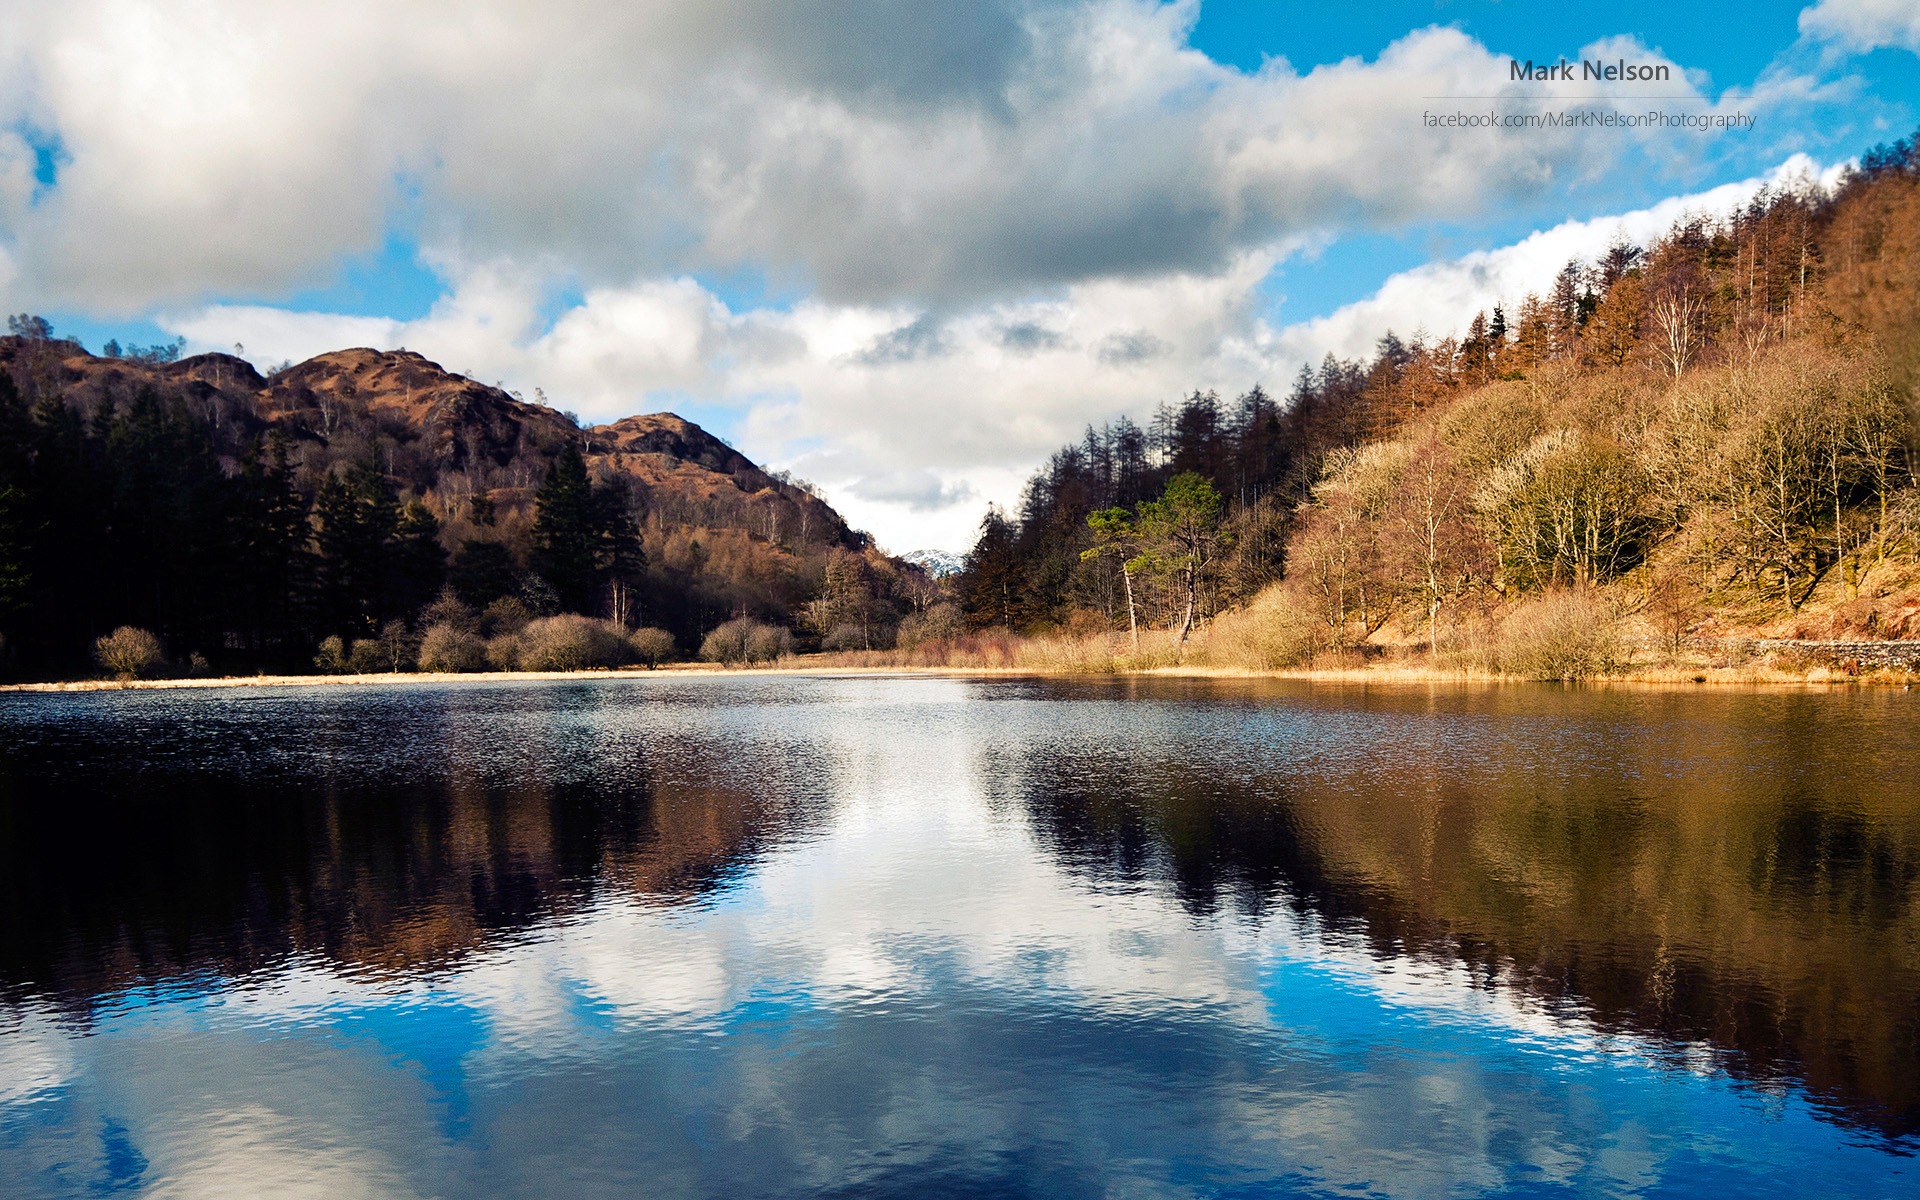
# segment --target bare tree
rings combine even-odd
[[[1667,289],[1655,298],[1651,307],[1651,314],[1657,335],[1654,344],[1659,359],[1673,377],[1678,378],[1698,354],[1704,339],[1702,326],[1706,305],[1688,289],[1678,286]]]

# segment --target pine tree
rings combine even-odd
[[[320,612],[326,629],[344,636],[370,636],[393,608],[388,599],[400,513],[398,498],[383,473],[365,462],[342,473],[330,474],[322,483],[315,502],[318,587]]]
[[[1010,631],[1017,628],[1016,620],[1024,611],[1020,564],[1015,552],[1015,529],[1002,510],[991,505],[982,521],[976,542],[968,556],[963,577],[963,608],[970,628],[983,629],[998,625]]]
[[[555,458],[536,496],[536,518],[533,531],[532,570],[552,588],[563,611],[590,612],[597,584],[596,553],[600,527],[591,484],[578,446],[569,442]]]
[[[33,549],[33,508],[31,464],[28,454],[32,424],[10,376],[0,371],[0,633],[8,627],[9,619],[25,607],[28,599]]]
[[[477,611],[514,591],[517,572],[511,552],[506,545],[498,541],[469,538],[463,541],[454,553],[448,572],[448,581],[460,601]]]
[[[644,579],[647,560],[625,477],[594,486],[592,494],[596,536],[595,567],[598,584],[607,592],[607,615],[618,624],[626,625],[638,615],[639,589]]]
[[[287,437],[278,431],[248,454],[234,483],[233,552],[232,576],[235,599],[233,618],[249,651],[257,656],[286,650],[300,640],[299,620],[307,571],[307,544],[311,535],[306,500],[294,483]]]
[[[408,501],[401,510],[396,526],[389,590],[389,615],[410,617],[432,601],[440,592],[446,580],[447,556],[440,543],[440,523],[425,503],[416,498]]]

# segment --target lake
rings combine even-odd
[[[0,1196],[1040,1196],[1920,1195],[1920,696],[1899,692],[1320,685],[1273,681],[662,675],[631,680],[0,695]]]

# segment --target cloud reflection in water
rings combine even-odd
[[[1916,789],[1884,763],[1835,764],[1862,737],[1912,737],[1877,698],[1809,697],[1805,713],[1750,696],[1708,713],[1603,693],[1321,693],[1251,685],[667,678],[629,683],[6,702],[9,934],[0,961],[12,998],[0,1040],[0,1185],[20,1196],[123,1185],[155,1194],[242,1194],[270,1179],[287,1194],[731,1194],[1312,1194],[1357,1188],[1404,1197],[1500,1192],[1800,1191],[1808,1176],[1867,1191],[1910,1177],[1887,1149],[1912,1127],[1898,1001],[1840,1030],[1806,1000],[1794,947],[1823,926],[1828,993],[1909,987]],[[1731,1035],[1695,1018],[1759,994],[1798,1035]],[[1674,907],[1710,894],[1760,926],[1714,947]],[[1783,826],[1826,846],[1814,868],[1778,853]],[[1842,1051],[1870,1058],[1852,1078],[1818,1078]],[[1772,753],[1800,764],[1773,774],[1751,768]],[[1796,741],[1766,743],[1793,716]]]

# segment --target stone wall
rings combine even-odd
[[[1857,663],[1861,669],[1888,667],[1920,668],[1920,641],[1830,641],[1791,639],[1700,639],[1691,640],[1704,647],[1757,655],[1771,652],[1792,651],[1837,664]]]

